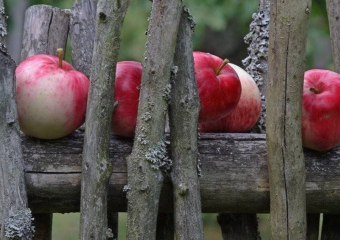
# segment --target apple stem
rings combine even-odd
[[[57,49],[57,53],[59,60],[59,64],[58,65],[61,69],[62,67],[62,63],[64,56],[64,52],[63,48],[59,48]]]
[[[319,91],[319,90],[313,87],[312,86],[309,90],[314,93],[317,94],[321,93]]]
[[[216,75],[219,75],[221,71],[224,67],[225,65],[229,63],[229,60],[228,59],[224,59],[224,60],[216,72]]]

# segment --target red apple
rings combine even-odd
[[[228,64],[235,70],[239,77],[242,87],[242,91],[240,99],[235,109],[228,115],[214,122],[204,124],[200,124],[200,132],[216,132],[239,133],[246,132],[250,130],[257,122],[261,112],[261,97],[260,92],[257,85],[252,77],[248,73],[238,66],[230,63]]]
[[[141,63],[132,61],[123,61],[117,63],[115,84],[114,91],[114,102],[117,104],[114,108],[113,112],[112,129],[114,134],[125,137],[132,137],[134,136],[137,118],[138,106],[140,89],[142,73],[142,67]]]
[[[305,72],[304,78],[303,95],[302,122],[302,136],[303,146],[312,149],[320,151],[328,150],[340,144],[340,74],[328,70],[314,69]]]
[[[54,139],[63,137],[74,131],[84,122],[89,86],[89,80],[85,75],[77,71],[68,63],[62,60],[62,53],[59,53],[59,58],[51,55],[36,55],[28,58],[21,63],[17,68],[15,72],[16,78],[16,94],[19,124],[22,131],[27,135],[43,139]]]
[[[195,76],[196,74],[197,85],[201,107],[199,117],[199,122],[202,123],[213,122],[229,114],[236,106],[240,98],[241,92],[241,83],[236,73],[231,66],[220,58],[211,54],[202,52],[194,52]]]

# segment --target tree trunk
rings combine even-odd
[[[127,194],[128,200],[128,219],[127,240],[136,240],[143,239],[154,240],[156,236],[156,225],[158,213],[159,198],[163,181],[162,169],[169,167],[169,161],[166,151],[166,144],[164,140],[164,136],[165,116],[167,112],[167,100],[169,96],[170,80],[170,72],[172,67],[178,28],[182,6],[182,0],[172,0],[166,1],[158,0],[154,0],[147,32],[148,36],[145,51],[143,64],[142,85],[140,93],[136,131],[134,145],[131,155],[127,158],[128,170],[128,178],[129,190]]]
[[[311,1],[307,0],[293,1],[282,1],[271,0],[271,16],[269,46],[268,69],[267,96],[267,137],[270,192],[270,206],[271,240],[281,239],[306,239],[306,206],[305,183],[305,170],[304,157],[302,149],[301,132],[302,91],[305,59],[305,51],[309,13],[310,13]]]
[[[15,95],[15,77],[14,73],[16,65],[14,61],[8,54],[5,47],[6,35],[6,19],[3,2],[4,1],[0,0],[0,89],[0,120],[0,207],[0,239],[21,239],[25,240],[32,239],[33,234],[32,223],[32,217],[30,209],[27,208],[28,204],[26,191],[24,167],[19,129],[17,118]]]
[[[257,240],[261,239],[258,230],[258,225],[257,218],[256,214],[225,214],[221,213],[217,216],[217,220],[221,228],[223,240]]]
[[[174,66],[172,71],[171,86],[170,123],[171,149],[171,157],[173,162],[172,179],[174,190],[175,235],[177,240],[204,240],[199,183],[198,174],[198,151],[197,147],[198,127],[198,118],[200,106],[195,76],[192,42],[192,33],[195,27],[195,23],[187,8],[183,8],[179,28],[175,55],[174,60]]]
[[[109,142],[111,134],[111,129],[113,105],[114,82],[116,70],[116,64],[119,52],[120,38],[121,27],[130,1],[126,0],[119,1],[113,0],[99,0],[97,7],[96,22],[96,30],[90,79],[91,81],[87,110],[85,135],[83,153],[82,172],[81,195],[81,220],[80,239],[84,240],[93,239],[105,239],[112,236],[112,229],[108,230],[107,205],[107,194],[109,179],[113,169],[113,165],[109,158]]]

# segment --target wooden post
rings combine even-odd
[[[199,98],[197,90],[194,66],[192,42],[192,34],[196,24],[187,8],[183,8],[179,26],[177,42],[171,81],[170,119],[171,153],[173,163],[172,174],[171,172],[174,191],[175,236],[177,240],[204,240],[203,229],[198,171],[198,151],[197,146],[198,130],[198,118],[200,107]]]
[[[305,51],[309,14],[310,16],[311,1],[307,0],[291,1],[280,1],[272,0],[270,15],[271,20],[270,27],[267,90],[267,136],[268,158],[270,189],[270,208],[271,240],[296,239],[306,239],[306,207],[305,184],[305,170],[304,155],[302,150],[301,131],[301,120],[302,92],[305,58]]]
[[[6,18],[3,1],[0,0],[0,90],[0,121],[0,207],[0,239],[6,240],[9,239],[19,239],[27,240],[32,239],[33,234],[31,210],[27,208],[28,204],[26,191],[24,165],[17,116],[15,96],[15,77],[14,73],[16,66],[15,62],[9,55],[6,50]]]
[[[23,40],[23,46],[21,54],[21,61],[22,61],[31,56],[41,54],[57,55],[57,49],[61,48],[65,49],[68,35],[69,27],[70,10],[64,10],[46,5],[34,5],[27,9],[25,13]],[[52,223],[53,214],[40,214],[36,215],[33,211],[34,224],[36,225],[34,240],[46,240],[51,239]]]
[[[71,47],[72,63],[75,69],[85,74],[89,79],[90,76],[92,65],[93,47],[95,35],[95,20],[97,4],[97,0],[76,0],[73,6],[70,21],[70,41]]]
[[[161,169],[169,165],[169,160],[167,156],[164,132],[165,122],[165,118],[167,111],[167,100],[169,95],[170,79],[170,73],[173,62],[178,28],[182,7],[182,0],[170,0],[166,1],[158,0],[153,0],[153,4],[147,32],[148,37],[147,40],[143,63],[142,85],[140,93],[137,122],[134,144],[131,155],[127,158],[128,176],[128,188],[130,189],[127,193],[128,202],[127,237],[128,240],[138,240],[143,239],[154,240],[156,236],[156,225],[158,213],[159,199],[163,182],[163,174]]]
[[[116,68],[116,64],[119,52],[121,27],[130,1],[126,0],[119,1],[113,0],[99,0],[97,6],[96,23],[96,27],[91,72],[90,76],[91,82],[87,109],[85,134],[83,152],[81,194],[81,220],[80,239],[84,240],[91,239],[105,239],[112,236],[112,229],[108,229],[107,206],[107,192],[109,180],[113,169],[113,165],[109,158],[109,142],[111,134],[111,129],[113,105],[114,83]]]

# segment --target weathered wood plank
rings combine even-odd
[[[301,139],[301,120],[302,92],[306,45],[308,22],[311,4],[311,0],[297,1],[279,1],[271,0],[270,13],[270,18],[267,91],[266,99],[267,105],[266,132],[267,136],[268,156],[268,161],[270,184],[270,205],[271,240],[296,239],[304,239],[306,236],[306,214],[305,210],[306,206],[305,191],[305,165]]]
[[[23,38],[23,46],[21,54],[21,61],[25,60],[28,57],[38,54],[44,54],[57,55],[56,50],[60,48],[66,49],[66,45],[69,27],[70,10],[62,10],[58,8],[52,7],[48,5],[34,5],[27,9],[25,13],[24,29]]]
[[[15,62],[7,52],[5,47],[6,35],[6,17],[2,0],[0,2],[0,90],[0,154],[0,239],[19,239],[27,240],[32,239],[33,233],[31,225],[32,217],[30,210],[27,208],[28,202],[24,174],[24,163],[19,132],[19,127],[17,117],[15,94],[15,75],[14,73],[16,66]]]
[[[260,213],[269,212],[269,189],[265,134],[201,134],[198,144],[203,175],[200,179],[200,189],[202,200],[202,212],[219,212]],[[23,136],[22,140],[29,200],[29,206],[36,212],[79,212],[81,161],[82,157],[83,133],[79,130],[68,137],[58,140],[47,141],[39,140]],[[313,213],[340,213],[340,147],[326,152],[316,152],[305,148],[304,152],[306,165],[306,185],[307,211]],[[127,175],[126,158],[132,151],[132,140],[125,139],[112,136],[110,143],[110,149],[109,153],[114,165],[114,171],[109,182],[109,209],[116,211],[126,211],[126,192],[122,191],[127,182]],[[172,211],[172,186],[165,182],[161,195],[160,207],[163,212]]]
[[[70,40],[71,48],[72,64],[74,68],[83,73],[90,79],[91,68],[92,64],[93,49],[95,34],[95,20],[97,4],[97,0],[76,0],[73,5],[72,12],[70,19]]]
[[[327,11],[328,15],[329,26],[331,39],[332,52],[333,58],[334,67],[336,72],[340,73],[340,20],[339,22],[340,16],[340,2],[336,0],[326,0]]]

